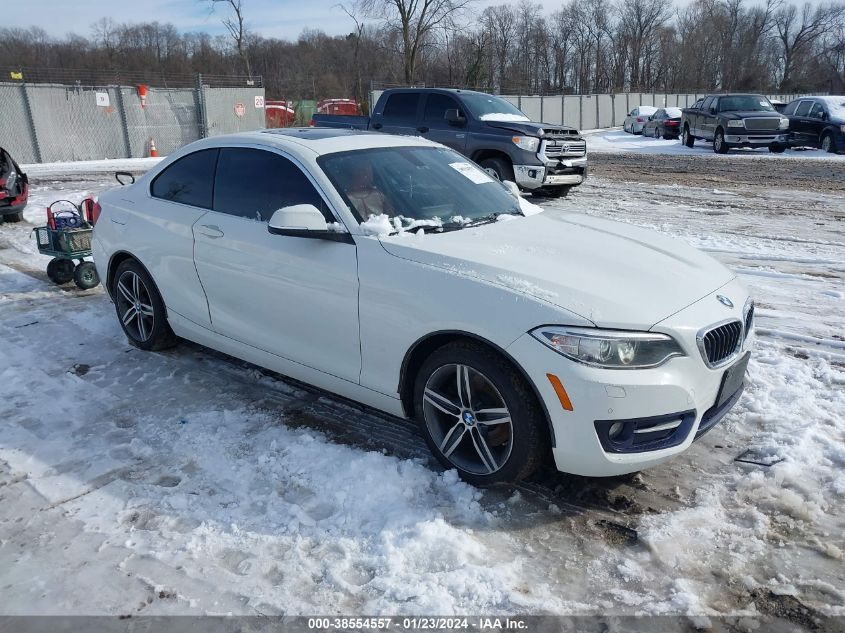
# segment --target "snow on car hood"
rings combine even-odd
[[[588,319],[600,327],[646,329],[714,291],[731,280],[735,276],[714,259],[683,242],[646,229],[584,215],[547,210],[534,216],[489,224],[441,234],[430,234],[421,239],[408,239],[397,236],[379,238],[387,252],[397,257],[445,269],[455,274],[496,284],[550,303]]]

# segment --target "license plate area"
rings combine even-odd
[[[715,405],[717,408],[724,404],[742,386],[750,357],[750,352],[747,352],[743,357],[723,373],[721,384],[717,397]]]

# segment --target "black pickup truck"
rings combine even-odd
[[[724,94],[709,96],[696,102],[693,106],[682,110],[682,142],[688,147],[693,147],[696,139],[701,139],[712,142],[714,151],[721,154],[727,153],[729,149],[737,147],[767,148],[774,153],[782,153],[788,146],[789,120],[778,112],[765,96],[753,94]]]
[[[326,127],[366,129],[394,134],[421,136],[450,147],[472,159],[497,179],[514,181],[523,190],[552,197],[565,196],[573,186],[581,184],[587,176],[586,142],[577,130],[564,126],[533,122],[511,103],[497,96],[465,90],[426,88],[388,89],[380,95],[371,117],[363,116],[314,114],[311,125]]]

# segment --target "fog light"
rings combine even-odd
[[[624,424],[620,422],[616,422],[611,426],[609,430],[608,435],[610,439],[616,439],[621,433],[624,427]]]
[[[534,179],[535,177],[536,179],[537,171],[535,170],[529,170],[528,174],[530,178]]]

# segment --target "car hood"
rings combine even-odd
[[[772,118],[777,119],[784,118],[784,115],[778,112],[760,111],[733,111],[731,112],[722,112],[721,115],[728,119],[759,118]]]
[[[453,274],[505,287],[515,293],[530,296],[586,318],[599,327],[646,329],[716,290],[734,278],[733,274],[715,260],[683,242],[646,229],[584,215],[554,211],[547,211],[538,214],[440,234],[384,236],[380,241],[387,252],[400,258],[444,269]]]
[[[508,121],[484,120],[484,124],[495,128],[512,131],[521,134],[536,136],[542,136],[553,131],[556,134],[561,134],[578,135],[578,130],[568,126],[534,122]]]

